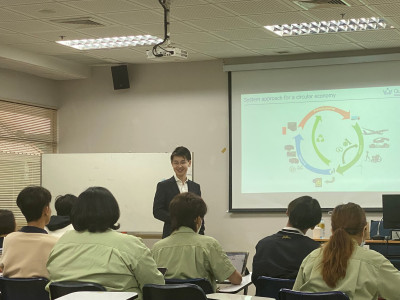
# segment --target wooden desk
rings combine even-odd
[[[57,298],[59,300],[127,300],[136,299],[138,296],[138,294],[134,292],[115,292],[93,291],[84,291],[82,292],[77,292],[71,293],[61,297]]]
[[[207,298],[209,299],[224,300],[275,300],[275,298],[264,297],[245,295],[230,294],[218,293],[214,293],[212,294],[207,294]]]

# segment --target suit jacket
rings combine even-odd
[[[162,239],[170,235],[172,231],[171,228],[171,223],[169,209],[169,205],[171,201],[176,195],[181,194],[177,184],[174,175],[172,177],[157,184],[156,194],[155,194],[153,206],[153,214],[155,218],[164,222],[163,232]],[[188,186],[188,191],[196,194],[201,196],[200,185],[192,181],[188,180],[187,184]],[[203,223],[199,233],[204,235],[204,225]]]

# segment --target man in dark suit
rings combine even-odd
[[[201,196],[200,185],[187,179],[187,173],[188,169],[191,165],[191,153],[187,148],[180,146],[175,149],[171,155],[171,164],[175,173],[175,175],[168,179],[157,184],[157,187],[153,205],[153,214],[155,218],[164,222],[162,238],[168,237],[171,233],[171,229],[169,207],[171,200],[177,195],[184,192],[191,192]],[[204,221],[199,232],[200,234],[204,234],[205,226],[204,228]]]

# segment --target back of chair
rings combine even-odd
[[[101,285],[97,283],[90,282],[68,281],[59,281],[57,282],[52,282],[50,285],[50,289],[51,299],[56,299],[63,296],[74,292],[83,291],[106,291],[106,289]]]
[[[196,300],[208,300],[203,290],[198,286],[194,284],[183,283],[181,284],[171,284],[163,285],[149,284],[145,284],[143,288],[143,300]]]
[[[280,289],[285,288],[290,289],[293,287],[295,280],[293,279],[286,279],[276,278],[264,276],[260,276],[257,280],[256,285],[256,296],[268,297],[278,299],[278,294],[280,290]]]
[[[1,300],[22,300],[20,299],[28,300],[49,300],[49,295],[45,288],[45,287],[49,281],[45,278],[12,278],[0,277]]]
[[[313,293],[294,291],[287,289],[282,289],[279,293],[279,299],[282,300],[318,300],[316,299],[325,300],[349,300],[349,297],[345,294],[343,292],[337,291],[323,292]]]
[[[206,279],[204,278],[195,278],[191,279],[165,279],[165,283],[168,284],[178,284],[187,283],[194,284],[200,287],[204,292],[206,294],[214,293],[211,283]]]

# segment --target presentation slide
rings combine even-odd
[[[330,210],[340,203],[354,202],[369,210],[382,210],[382,194],[400,194],[400,116],[400,86],[396,78],[400,64],[392,63],[346,65],[291,68],[232,72],[231,123],[230,196],[229,211],[284,211],[290,201],[300,196],[308,195],[317,199],[324,210]],[[371,70],[377,73],[372,76]]]
[[[399,139],[400,123],[400,86],[326,90],[255,94],[241,94],[241,101],[242,166],[241,193],[317,192],[398,191],[400,182],[399,161],[400,148]]]

